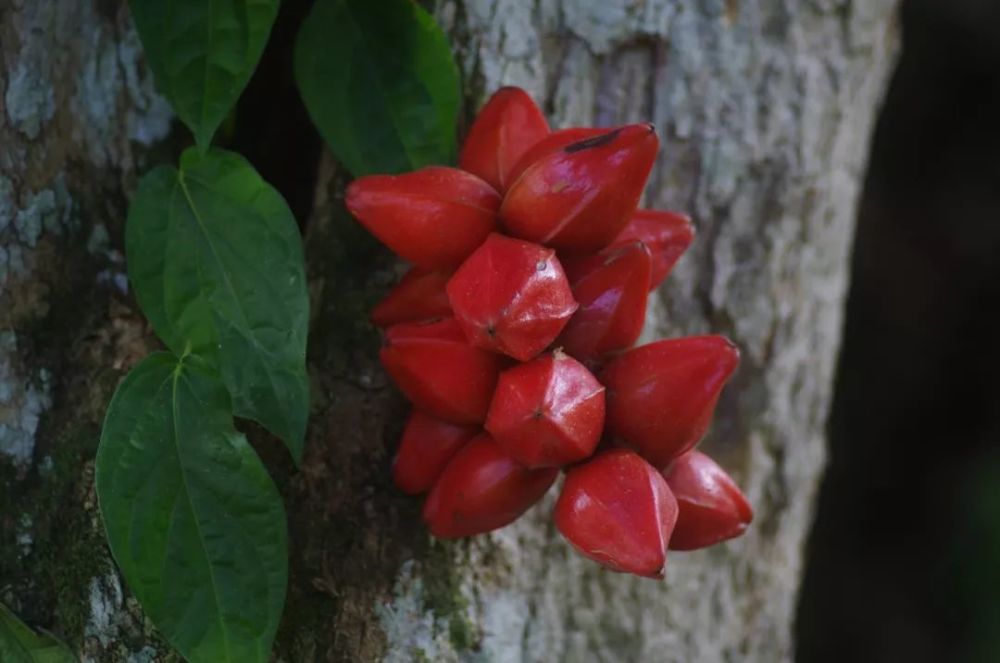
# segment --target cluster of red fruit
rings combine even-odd
[[[460,168],[430,167],[399,176],[366,176],[350,184],[346,207],[381,241],[414,266],[372,313],[373,323],[387,328],[380,361],[413,406],[394,465],[395,483],[408,494],[429,493],[422,514],[433,535],[448,538],[481,534],[510,524],[546,493],[563,467],[567,475],[553,516],[560,532],[583,554],[616,571],[662,578],[668,549],[691,550],[742,534],[752,518],[751,507],[728,475],[709,458],[693,449],[708,427],[719,393],[739,362],[738,350],[724,337],[706,336],[664,340],[633,349],[643,326],[648,292],[658,286],[693,239],[692,225],[684,215],[636,208],[659,147],[653,126],[644,123],[609,129],[581,128],[551,131],[540,110],[522,89],[503,88],[488,101],[471,128],[460,157]]]

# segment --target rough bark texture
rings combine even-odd
[[[151,145],[168,135],[171,119],[167,104],[156,95],[143,63],[141,47],[125,8],[121,3],[60,0],[4,0],[0,2],[0,599],[34,625],[49,626],[69,639],[85,660],[113,660],[129,654],[152,655],[157,650],[156,639],[133,600],[125,600],[121,583],[109,564],[93,496],[93,457],[104,408],[122,370],[152,348],[141,317],[122,298],[126,285],[120,240],[129,191]]]
[[[419,505],[393,492],[387,471],[405,408],[374,362],[377,337],[364,318],[397,270],[390,257],[345,217],[341,205],[342,179],[328,156],[321,161],[315,207],[305,226],[315,319],[310,348],[314,411],[304,467],[295,474],[279,446],[256,428],[248,431],[276,476],[287,500],[293,545],[289,602],[277,645],[278,658],[290,661],[779,661],[791,658],[791,626],[803,544],[824,455],[823,432],[837,347],[855,207],[870,129],[897,43],[893,0],[697,0],[536,0],[442,0],[436,13],[453,36],[471,110],[499,84],[520,84],[544,101],[555,126],[654,120],[664,147],[649,188],[647,204],[685,209],[694,216],[700,237],[651,306],[647,337],[707,332],[727,333],[744,349],[744,365],[720,404],[718,418],[706,446],[736,475],[757,508],[757,522],[743,539],[703,552],[672,555],[665,584],[609,574],[571,552],[549,523],[549,502],[495,535],[449,544],[431,542],[417,521]],[[163,103],[153,94],[123,2],[9,1],[0,10],[0,343],[0,598],[32,623],[56,631],[89,660],[152,660],[166,651],[109,564],[93,506],[92,461],[103,410],[117,379],[155,343],[127,294],[119,251],[127,196],[170,124]]]

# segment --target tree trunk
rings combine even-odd
[[[726,333],[743,349],[743,365],[720,403],[716,423],[704,446],[732,471],[755,505],[757,518],[744,538],[699,553],[671,554],[665,583],[611,574],[573,553],[550,524],[551,497],[516,524],[492,535],[452,543],[432,542],[418,521],[419,503],[394,492],[387,472],[406,408],[376,364],[377,335],[364,320],[399,268],[390,257],[347,218],[340,203],[343,180],[328,155],[321,160],[314,208],[305,227],[315,317],[310,343],[313,413],[304,466],[296,473],[278,445],[255,427],[245,427],[279,481],[288,506],[292,548],[289,601],[275,651],[285,661],[780,661],[792,658],[791,630],[804,541],[824,453],[824,427],[839,336],[855,208],[873,119],[897,45],[894,0],[783,2],[778,0],[618,1],[601,0],[441,0],[436,14],[451,34],[465,77],[469,110],[502,83],[520,85],[544,101],[554,127],[653,120],[664,144],[647,193],[648,206],[684,209],[695,218],[699,238],[651,303],[646,338],[708,332]],[[172,658],[110,565],[93,499],[92,462],[104,408],[119,377],[156,344],[127,292],[120,250],[128,194],[149,164],[170,159],[167,108],[153,91],[124,3],[94,0],[9,0],[0,10],[0,420],[0,599],[31,623],[57,632],[89,661]]]

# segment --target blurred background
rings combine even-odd
[[[876,132],[858,226],[845,334],[830,428],[830,460],[810,541],[797,625],[798,663],[933,662],[1000,663],[1000,302],[1000,3],[996,0],[906,0],[902,12],[904,47]]]

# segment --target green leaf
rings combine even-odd
[[[301,238],[291,212],[279,194],[239,155],[214,149],[203,155],[191,148],[182,155],[180,171],[171,167],[157,167],[143,178],[130,206],[126,230],[126,251],[130,278],[141,306],[159,336],[177,356],[193,351],[218,367],[232,396],[236,415],[254,419],[285,441],[297,462],[301,457],[309,406],[309,387],[305,364],[308,305]]]
[[[236,102],[259,61],[278,10],[279,0],[130,0],[132,14],[158,88],[170,102],[177,114],[193,133],[199,146],[207,147],[219,125]]]
[[[45,634],[38,635],[22,622],[4,605],[0,603],[0,660],[4,663],[74,663],[77,659],[67,647],[53,637]]]
[[[118,388],[107,411],[96,461],[96,490],[111,550],[132,592],[164,636],[184,657],[193,662],[249,663],[266,662],[284,604],[287,580],[287,542],[285,512],[278,491],[246,439],[233,428],[229,394],[218,375],[200,358],[190,355],[179,360],[167,353],[154,353],[134,368]]]
[[[301,27],[295,50],[295,72],[298,85],[311,117],[337,158],[356,176],[373,173],[398,173],[431,164],[447,164],[454,160],[456,124],[460,102],[458,72],[446,37],[430,15],[411,0],[318,0]]]

